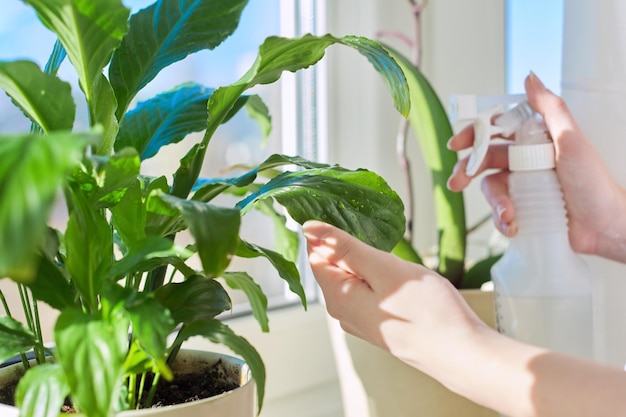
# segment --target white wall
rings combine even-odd
[[[422,69],[447,107],[450,94],[468,93],[483,95],[503,94],[505,90],[505,75],[504,2],[493,0],[456,1],[452,0],[432,0],[423,13]],[[330,161],[350,167],[365,167],[379,173],[406,199],[405,184],[396,156],[395,136],[400,117],[395,111],[386,88],[380,78],[359,55],[335,48],[330,50],[328,64]],[[411,12],[407,0],[343,0],[328,2],[328,30],[336,35],[359,34],[376,38],[379,31],[398,31],[410,36],[413,32]],[[413,138],[408,143],[413,158],[416,199],[415,241],[418,247],[426,248],[435,244],[437,236],[434,226],[430,180],[416,142]],[[468,211],[468,224],[472,224],[489,212],[476,181],[465,194]],[[406,52],[406,48],[392,38],[381,39]]]
[[[622,185],[626,187],[626,165],[623,160],[626,153],[626,125],[623,120],[626,106],[626,3],[619,0],[592,2],[581,0],[566,0],[564,4],[564,39],[562,81],[562,94],[586,135],[598,150],[612,173]],[[596,278],[596,316],[599,333],[597,338],[599,359],[621,368],[626,362],[626,304],[623,299],[626,292],[626,265],[597,258],[588,258]],[[626,215],[626,213],[614,213],[615,217]]]

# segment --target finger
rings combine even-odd
[[[506,236],[511,237],[517,233],[517,226],[515,220],[515,209],[509,195],[508,184],[508,177],[510,173],[507,171],[502,171],[497,173],[490,175],[484,177],[481,184],[481,188],[486,199],[492,210],[493,214],[494,223],[499,231]]]
[[[474,142],[474,129],[472,124],[470,124],[453,136],[450,139],[447,144],[448,149],[455,151],[461,151],[472,147]]]
[[[547,89],[535,74],[531,72],[525,81],[525,86],[529,102],[532,108],[542,116],[556,146],[557,153],[564,140],[582,138],[583,136],[581,131],[563,99],[555,95]]]
[[[393,255],[368,245],[342,230],[328,224],[317,221],[309,221],[304,224],[303,231],[308,243],[309,259],[316,262],[320,262],[332,265],[349,274],[362,280],[375,291],[383,286],[382,284],[389,283],[389,278],[406,275],[405,263]],[[320,277],[320,285],[335,285],[329,282],[327,277]]]
[[[469,156],[459,160],[455,166],[447,184],[448,188],[452,191],[461,191],[467,187],[471,182],[473,178],[479,175],[486,170],[493,169],[508,169],[508,144],[495,144],[490,146],[486,156],[476,174],[472,176],[467,175],[466,170],[469,158]]]

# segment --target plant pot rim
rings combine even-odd
[[[127,410],[116,413],[116,417],[133,417],[166,416],[174,409],[179,411],[182,416],[184,411],[192,407],[199,407],[213,403],[220,402],[236,392],[252,390],[254,392],[256,385],[249,368],[245,361],[239,358],[229,355],[210,351],[191,349],[181,349],[177,359],[188,359],[192,360],[202,358],[211,358],[210,360],[214,362],[220,359],[224,360],[231,364],[241,368],[240,374],[241,380],[241,384],[238,388],[207,398],[195,401],[162,407],[136,410]],[[19,417],[19,410],[15,407],[0,403],[0,415],[3,417]],[[0,368],[0,374],[6,372],[10,372],[16,368],[21,367],[21,363],[17,363],[6,366]],[[72,416],[79,417],[84,416],[83,414],[67,414]]]

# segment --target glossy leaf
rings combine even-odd
[[[109,270],[113,261],[113,236],[112,231],[106,219],[100,211],[94,208],[80,190],[74,189],[72,193],[74,208],[70,214],[65,235],[66,255],[66,265],[67,269],[89,308],[94,309],[98,306],[98,296],[101,290],[105,275],[105,271]],[[84,238],[89,235],[89,239]]]
[[[149,236],[143,240],[138,241],[129,246],[129,252],[121,259],[115,262],[107,275],[109,279],[116,280],[121,279],[124,275],[139,272],[147,272],[152,270],[161,265],[176,264],[176,260],[182,261],[192,256],[192,252],[176,245],[171,239],[155,236]]]
[[[300,275],[296,266],[294,263],[286,259],[280,254],[276,252],[242,240],[237,251],[237,256],[248,258],[253,258],[261,256],[266,258],[274,267],[282,279],[287,283],[290,290],[300,298],[301,302],[306,310],[307,304],[306,295],[300,279]]]
[[[42,256],[38,268],[35,279],[30,282],[26,283],[35,298],[48,304],[55,309],[60,310],[72,306],[74,302],[75,292],[64,272],[55,262],[46,256]]]
[[[256,193],[251,195],[237,205],[245,212],[250,209],[255,200],[272,197],[286,208],[292,218],[301,224],[308,220],[319,220],[335,225],[373,246],[389,252],[403,236],[405,224],[403,203],[399,197],[380,176],[366,170],[351,171],[339,168],[328,168],[315,170],[295,172],[287,172],[271,180]]]
[[[300,234],[292,230],[287,227],[287,217],[278,211],[271,199],[257,201],[255,205],[256,209],[271,219],[275,236],[275,240],[274,249],[288,260],[295,263],[297,260],[299,254],[300,242]]]
[[[140,293],[130,289],[119,287],[112,287],[116,294],[112,297],[119,297],[123,300],[125,313],[130,320],[132,325],[132,336],[139,344],[154,364],[158,370],[166,379],[171,380],[173,375],[166,363],[166,342],[168,337],[175,327],[175,323],[171,315],[170,311],[166,308],[150,294]]]
[[[236,29],[243,9],[248,0],[160,0],[133,15],[130,20],[129,31],[113,57],[109,72],[119,105],[117,116],[121,119],[134,96],[164,68],[199,50],[215,48]]]
[[[392,250],[393,254],[405,260],[423,265],[423,261],[421,257],[410,242],[406,238],[402,238]]]
[[[71,130],[73,126],[76,106],[72,97],[70,84],[62,81],[55,76],[42,72],[36,63],[28,61],[15,61],[11,62],[0,62],[0,85],[31,121],[41,127],[45,133],[49,133],[55,130]]]
[[[231,302],[230,298],[220,283],[213,279],[197,275],[186,278],[183,282],[177,283],[168,283],[156,290],[155,295],[156,299],[166,308],[170,310],[173,318],[176,323],[190,323],[199,320],[209,320],[221,313],[231,309]]]
[[[246,295],[251,307],[253,315],[259,324],[263,332],[269,332],[269,322],[267,314],[268,301],[260,286],[245,272],[225,272],[222,277],[230,288],[243,291]]]
[[[38,246],[42,241],[46,222],[58,190],[70,170],[80,161],[83,151],[92,135],[85,134],[55,133],[45,137],[37,135],[0,136],[0,202],[0,228],[2,232],[0,240],[0,276],[8,276],[16,280],[27,281],[32,279],[37,267],[34,256]]]
[[[121,0],[24,0],[35,9],[39,18],[45,26],[56,33],[78,75],[81,88],[85,94],[89,103],[94,105],[103,69],[109,62],[114,49],[118,46],[127,29],[129,10],[124,7]]]
[[[129,186],[117,205],[111,207],[111,221],[115,228],[116,232],[127,246],[131,245],[142,240],[146,237],[145,229],[146,225],[146,208],[142,196],[141,181],[136,179],[134,183]]]
[[[260,96],[256,95],[249,96],[241,96],[244,97],[248,97],[245,103],[245,106],[247,113],[252,119],[256,121],[260,128],[264,139],[267,139],[271,131],[272,127],[271,122],[271,118],[268,107],[263,101]]]
[[[184,218],[195,241],[197,249],[205,274],[209,277],[216,277],[221,275],[228,265],[239,241],[239,230],[241,219],[239,210],[226,208],[189,200],[180,199],[170,195],[164,194],[160,197],[168,204],[180,211]]]
[[[257,385],[257,409],[259,413],[263,404],[265,389],[266,372],[262,359],[254,347],[244,338],[235,334],[228,326],[217,320],[212,320],[208,321],[196,321],[185,326],[178,335],[174,344],[179,345],[184,341],[193,336],[201,336],[206,338],[212,342],[224,345],[230,349],[236,354],[241,356],[248,365]]]
[[[242,78],[233,84],[217,89],[208,101],[208,124],[203,140],[203,147],[188,153],[187,157],[195,161],[188,164],[191,169],[177,171],[174,186],[176,196],[186,196],[192,188],[199,176],[200,170],[199,162],[204,159],[206,147],[219,126],[227,116],[238,99],[248,89],[259,84],[268,84],[277,81],[284,71],[294,72],[314,65],[323,57],[327,47],[334,44],[341,44],[354,48],[371,62],[390,88],[396,108],[403,116],[409,113],[410,103],[408,86],[402,70],[379,43],[365,38],[350,36],[338,38],[331,35],[317,36],[309,34],[299,38],[268,37],[261,46],[255,62]]]
[[[459,286],[463,276],[465,265],[466,235],[466,224],[464,202],[462,193],[452,192],[447,187],[447,181],[457,160],[456,153],[447,149],[447,142],[453,133],[447,114],[436,93],[428,81],[415,66],[399,53],[389,50],[391,54],[404,71],[410,88],[412,105],[409,120],[414,131],[424,156],[424,160],[432,174],[433,190],[437,226],[439,233],[439,252],[438,271],[452,282],[455,286]]]
[[[128,187],[135,183],[140,172],[140,162],[139,157],[134,149],[130,148],[126,148],[107,158],[104,164],[99,168],[97,173],[98,187],[90,197],[95,203],[96,207],[101,208],[113,206],[119,202],[125,193]]]
[[[90,108],[92,112],[91,117],[91,125],[97,125],[102,127],[102,140],[98,143],[95,153],[99,155],[103,155],[107,156],[111,154],[113,149],[115,140],[119,130],[119,125],[115,112],[117,108],[117,102],[112,88],[108,80],[103,74],[100,74],[100,81],[95,84],[93,94],[93,99]]]
[[[15,397],[16,404],[20,411],[20,416],[37,417],[59,417],[59,411],[64,403],[66,397],[69,393],[69,387],[67,383],[62,369],[59,364],[51,363],[46,363],[35,366],[31,369],[21,378],[16,390]]]
[[[21,352],[25,352],[31,349],[37,341],[34,334],[20,322],[8,316],[0,316],[0,363],[1,363]]]
[[[111,417],[113,410],[113,405],[117,402],[123,380],[124,363],[128,347],[128,335],[129,323],[124,317],[121,311],[113,312],[110,318],[106,320],[96,315],[89,315],[77,310],[69,309],[62,312],[57,320],[54,332],[54,337],[56,345],[56,357],[62,368],[71,391],[71,399],[88,417]]]

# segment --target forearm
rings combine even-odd
[[[521,343],[501,335],[488,328],[479,328],[474,337],[468,338],[469,342],[460,349],[456,346],[458,354],[453,356],[449,362],[432,374],[452,390],[476,402],[510,417],[560,416],[577,417],[626,416],[626,373],[622,371]]]

